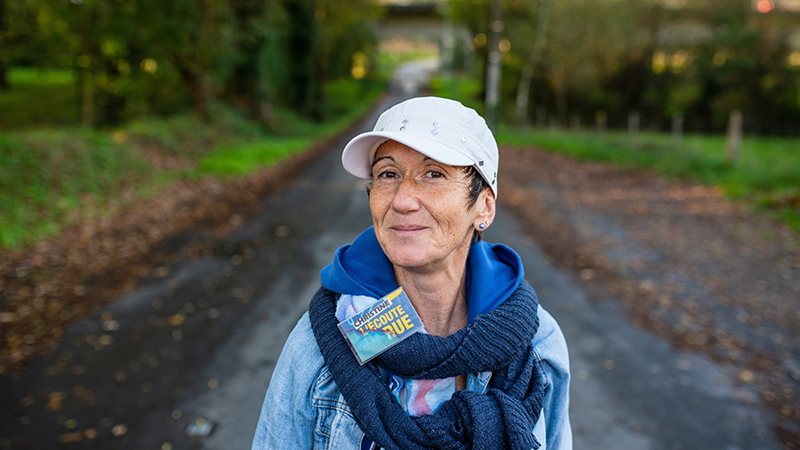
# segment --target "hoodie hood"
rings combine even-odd
[[[351,244],[340,247],[336,252],[333,262],[321,270],[322,285],[328,290],[342,294],[361,295],[380,298],[398,288],[391,263],[384,253],[377,240],[373,227],[369,227]],[[480,241],[471,245],[467,260],[466,282],[467,286],[468,322],[471,323],[477,315],[490,311],[499,305],[515,291],[524,277],[524,271],[520,257],[510,248],[502,244],[490,244]]]

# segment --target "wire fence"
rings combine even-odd
[[[627,130],[631,132],[643,131],[656,132],[671,132],[678,135],[683,134],[726,134],[730,128],[730,115],[725,122],[709,119],[699,119],[676,114],[669,118],[655,118],[641,115],[636,111],[632,111],[626,116],[611,116],[602,111],[597,112],[589,121],[583,114],[574,113],[567,118],[560,118],[541,108],[537,108],[534,113],[533,124],[536,128],[567,129],[594,129],[600,132],[608,130]],[[800,120],[778,120],[755,116],[742,111],[741,130],[744,135],[796,137],[800,136]]]
[[[788,137],[800,137],[800,121],[778,120],[748,115],[746,111],[736,113],[737,110],[731,112],[725,125],[715,122],[686,118],[680,114],[674,114],[668,123],[663,120],[649,121],[633,110],[626,119],[618,118],[612,121],[603,114],[596,114],[594,127],[598,132],[613,129],[626,129],[630,132],[646,131],[661,132],[670,132],[674,135],[679,136],[683,134],[727,134],[731,128],[731,117],[737,113],[741,116],[740,122],[737,126],[743,135],[777,136]],[[573,118],[570,122],[569,128],[579,128],[581,122]],[[552,121],[548,124],[552,127]],[[797,149],[800,150],[800,143]]]

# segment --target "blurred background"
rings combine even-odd
[[[286,109],[317,121],[334,116],[348,97],[341,92],[351,79],[367,81],[385,80],[393,64],[415,52],[440,58],[443,82],[466,80],[454,93],[480,100],[493,48],[501,52],[500,118],[510,123],[566,128],[571,125],[627,127],[629,114],[638,112],[641,129],[668,131],[675,114],[683,115],[684,130],[695,132],[725,132],[731,110],[741,110],[746,131],[762,134],[798,135],[797,71],[800,66],[799,2],[795,0],[714,0],[690,2],[679,0],[613,1],[592,0],[532,1],[515,0],[391,1],[218,1],[126,2],[21,0],[2,2],[0,74],[3,130],[48,126],[80,125],[88,127],[115,126],[148,117],[161,117],[190,110],[204,115],[216,107],[229,106],[269,126],[276,110]]]
[[[798,177],[783,161],[796,163],[795,140],[773,139],[800,135],[800,1],[794,0],[587,0],[317,1],[195,0],[115,2],[88,0],[53,1],[7,0],[0,3],[0,130],[2,134],[0,244],[11,249],[56,232],[77,214],[73,205],[100,201],[123,186],[138,185],[155,177],[173,176],[181,161],[201,162],[194,172],[246,171],[246,163],[207,155],[223,143],[234,145],[278,137],[308,138],[325,134],[324,128],[370,104],[385,87],[396,65],[406,60],[428,57],[438,59],[440,69],[432,84],[433,93],[457,99],[485,114],[502,141],[523,129],[622,131],[645,135],[640,143],[656,153],[673,143],[689,156],[665,169],[721,185],[737,196],[756,192],[761,205],[775,209],[796,228],[800,226],[796,210]],[[762,174],[745,173],[725,164],[754,155],[740,155],[742,134],[748,146],[759,149],[757,160],[748,162]],[[63,165],[72,173],[63,179],[52,171],[32,172],[27,168]],[[88,148],[127,148],[132,145],[143,150],[146,157],[123,150],[103,153]],[[102,176],[90,174],[99,164],[107,165]],[[525,136],[524,140],[543,145],[542,137]],[[723,159],[715,149],[728,151]]]
[[[142,287],[158,285],[173,293],[184,282],[174,265],[187,260],[226,261],[221,273],[228,278],[251,260],[272,269],[294,262],[297,250],[284,240],[315,236],[331,223],[310,214],[308,230],[274,215],[253,226],[251,219],[281,201],[287,215],[324,193],[311,190],[277,201],[280,192],[306,167],[359,128],[380,109],[409,95],[430,94],[457,99],[486,117],[504,153],[504,205],[525,223],[525,246],[538,241],[545,261],[571,274],[593,300],[614,297],[629,322],[675,347],[724,363],[732,385],[719,396],[748,403],[735,419],[752,424],[758,439],[774,439],[787,449],[800,448],[800,59],[800,0],[0,0],[0,397],[4,410],[0,448],[40,448],[44,441],[95,448],[132,448],[134,430],[149,430],[145,419],[123,421],[107,411],[85,419],[104,391],[136,385],[120,402],[129,406],[137,396],[169,394],[181,398],[219,386],[219,376],[211,375],[183,390],[173,388],[216,344],[198,345],[208,324],[192,317],[216,320],[230,313],[267,319],[248,310],[267,287],[241,279],[214,303],[216,278],[197,274],[200,291],[175,297],[142,293]],[[708,363],[674,356],[672,376],[667,363],[632,362],[669,389],[680,388],[688,370]],[[153,329],[152,350],[122,348],[112,361],[94,367],[88,354],[122,344],[112,338],[130,326],[134,343]],[[650,432],[630,425],[630,440],[619,448],[713,448],[719,436],[684,444],[643,445],[637,438]],[[139,295],[147,310],[138,321],[106,308],[125,295]],[[158,423],[188,425],[190,414],[153,400],[145,404],[166,414]],[[622,360],[598,355],[596,371],[634,377]],[[115,388],[96,388],[59,377],[85,377],[94,371]],[[585,447],[600,438],[587,431],[601,421],[577,420]],[[165,430],[140,446],[180,443]],[[592,380],[592,364],[577,362],[576,380]],[[578,341],[590,322],[577,322],[566,337]],[[580,306],[554,312],[563,327]],[[239,327],[232,318],[214,337],[233,335]],[[30,431],[37,420],[55,427],[49,435]],[[178,377],[142,381],[140,370]],[[762,448],[736,439],[718,448]],[[769,411],[762,424],[748,412],[763,407]],[[261,225],[269,232],[232,239]],[[163,341],[183,349],[161,350]]]

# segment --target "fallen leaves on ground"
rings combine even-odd
[[[212,231],[205,241],[219,239],[243,223],[243,215],[253,210],[259,199],[283,186],[306,163],[331,145],[334,137],[316,143],[314,147],[279,164],[261,170],[249,176],[221,180],[212,178],[178,181],[166,187],[151,198],[132,201],[120,210],[101,218],[89,219],[71,226],[55,237],[43,240],[26,249],[9,251],[4,249],[0,257],[0,375],[15,372],[38,355],[52,350],[68,324],[83,318],[135,286],[142,277],[161,278],[169,274],[164,264],[186,257],[198,257],[209,251],[208,242],[171,243],[169,238],[187,230],[207,227]],[[180,323],[181,317],[171,317],[170,323]],[[103,345],[104,337],[94,344]]]

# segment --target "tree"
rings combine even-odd
[[[39,30],[36,9],[36,0],[18,0],[12,1],[0,0],[0,89],[7,89],[11,87],[7,78],[7,69],[15,64],[44,65],[55,62],[48,60],[47,52],[43,52],[43,40],[39,38],[37,34]]]
[[[515,119],[521,124],[535,106],[563,126],[570,116],[594,117],[598,111],[608,115],[611,126],[623,126],[630,111],[638,111],[644,122],[668,128],[673,113],[684,112],[688,122],[710,131],[723,129],[730,111],[737,107],[745,113],[745,126],[767,129],[787,128],[800,112],[797,93],[800,52],[789,45],[791,35],[800,25],[800,14],[782,8],[779,2],[753,3],[747,0],[706,0],[695,2],[679,2],[659,0],[506,0],[503,4],[505,21],[504,36],[511,44],[503,59],[503,86],[516,86],[515,90],[503,87],[502,98],[507,103],[516,98]],[[478,36],[488,35],[488,0],[452,0],[453,15]],[[487,46],[478,44],[476,49],[485,72]]]
[[[5,44],[5,39],[8,34],[8,28],[6,14],[7,16],[6,0],[0,0],[0,48]],[[1,54],[0,57],[0,89],[8,89],[7,71],[7,67],[5,59]]]
[[[523,68],[519,84],[517,89],[516,108],[516,122],[517,126],[523,126],[527,120],[528,101],[530,94],[530,87],[532,82],[535,69],[539,64],[546,44],[550,13],[552,6],[553,0],[541,0],[536,29],[536,36],[531,50]]]
[[[82,122],[86,126],[99,126],[117,123],[147,114],[166,114],[188,108],[203,116],[215,102],[230,102],[267,122],[274,104],[290,108],[320,119],[324,111],[324,85],[333,77],[348,72],[354,50],[366,50],[375,43],[370,22],[375,19],[377,7],[367,0],[353,0],[345,6],[334,8],[333,0],[141,0],[134,1],[78,0],[63,1],[40,0],[0,0],[0,69],[11,59],[16,64],[72,68],[76,73]]]

